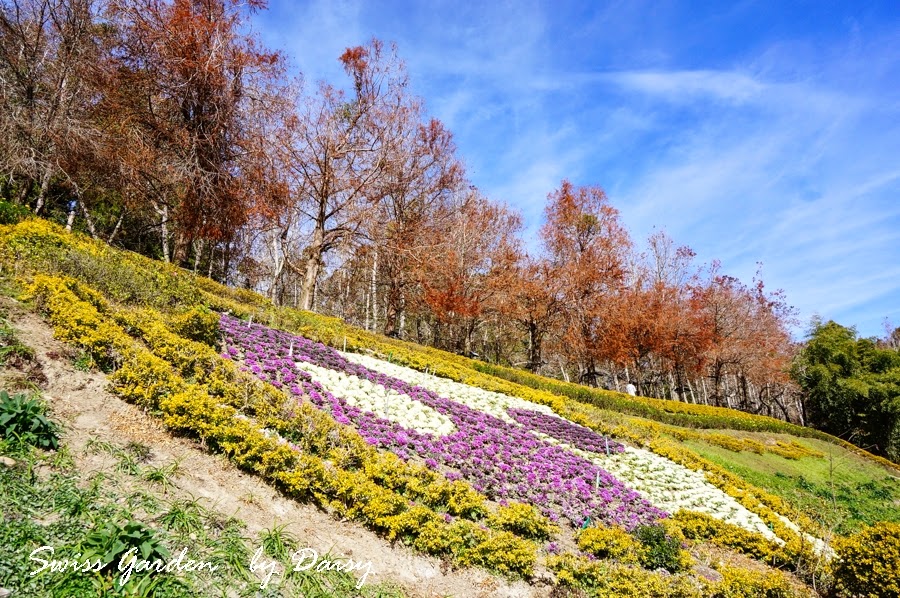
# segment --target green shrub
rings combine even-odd
[[[0,224],[16,224],[28,218],[32,215],[30,210],[24,206],[0,200]]]
[[[45,449],[57,450],[58,446],[58,426],[45,416],[45,407],[39,400],[20,393],[11,397],[5,390],[0,392],[0,430],[6,440],[16,440]]]
[[[646,569],[655,570],[661,568],[673,573],[684,569],[686,564],[681,549],[681,541],[676,537],[667,533],[666,529],[661,525],[640,525],[632,533],[641,544],[643,548],[641,552],[641,563]]]

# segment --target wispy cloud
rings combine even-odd
[[[748,75],[737,72],[726,72],[706,70],[665,72],[659,71],[634,71],[611,73],[601,76],[605,80],[641,92],[664,98],[671,101],[682,102],[694,101],[698,98],[711,97],[736,102],[744,102],[759,98],[772,87]]]

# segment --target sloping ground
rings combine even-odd
[[[232,290],[168,266],[66,234],[43,222],[0,228],[0,255],[5,272],[12,272],[60,337],[83,352],[82,359],[110,372],[113,393],[158,415],[171,433],[200,439],[202,445],[295,499],[327,521],[350,519],[385,537],[460,567],[481,566],[530,584],[500,582],[492,592],[550,592],[538,578],[598,595],[696,596],[795,595],[812,591],[799,583],[829,584],[826,547],[834,521],[824,527],[796,507],[807,507],[782,485],[771,484],[772,495],[747,482],[797,478],[778,469],[781,463],[817,464],[818,483],[824,461],[833,464],[835,454],[854,457],[869,468],[852,482],[874,497],[859,520],[897,517],[891,495],[890,464],[829,436],[740,412],[638,398],[567,385],[356,330],[336,320],[274,306],[254,293]],[[388,561],[421,583],[428,574],[400,561]],[[481,582],[466,574],[462,595],[473,595]],[[656,507],[676,516],[653,526]],[[359,540],[350,529],[336,528],[338,537]],[[66,274],[75,278],[43,277],[40,273]],[[209,308],[243,318],[221,317]],[[393,413],[386,403],[406,405]]]
[[[96,472],[110,472],[116,465],[108,453],[92,451],[91,447],[109,443],[121,447],[132,443],[150,448],[151,453],[145,462],[147,468],[177,462],[179,473],[165,489],[167,501],[200,499],[200,503],[245,523],[247,535],[254,539],[264,531],[280,526],[320,555],[331,554],[371,563],[371,572],[366,579],[367,585],[386,584],[398,588],[403,596],[429,598],[442,596],[523,597],[544,595],[539,588],[530,587],[522,581],[512,582],[477,569],[452,570],[439,560],[421,555],[401,546],[393,545],[364,528],[346,521],[338,521],[314,507],[289,500],[256,477],[240,471],[226,460],[204,451],[196,442],[168,434],[155,417],[107,392],[108,379],[102,372],[77,370],[71,359],[71,348],[54,339],[52,330],[44,321],[9,298],[0,298],[0,308],[5,308],[21,343],[34,350],[36,363],[46,377],[44,392],[53,416],[65,426],[62,441],[74,457],[78,469],[86,479]],[[118,488],[123,496],[143,483],[137,479],[131,488]],[[15,371],[4,371],[4,375],[15,375]],[[276,587],[280,580],[274,579],[271,586]]]

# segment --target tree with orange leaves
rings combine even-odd
[[[787,327],[793,320],[793,309],[786,304],[782,292],[766,293],[764,285],[757,275],[752,286],[748,287],[738,279],[719,273],[719,262],[714,262],[709,271],[707,282],[694,290],[694,300],[700,315],[700,324],[708,338],[709,344],[704,356],[708,368],[707,377],[711,384],[711,401],[718,406],[750,409],[750,401],[759,392],[754,392],[752,385],[785,384],[788,380],[787,368],[790,360],[791,343]],[[781,409],[788,413],[782,404]]]
[[[598,187],[576,187],[564,179],[560,188],[549,195],[545,222],[540,231],[541,239],[554,276],[559,280],[559,295],[562,316],[557,351],[579,365],[581,381],[596,385],[601,364],[605,361],[620,359],[620,355],[611,352],[605,338],[613,322],[610,317],[609,300],[622,290],[625,280],[626,259],[631,246],[630,238],[619,220],[619,213],[609,202],[603,190]]]
[[[120,171],[122,193],[138,210],[150,205],[158,218],[163,259],[183,262],[194,240],[226,241],[246,222],[255,202],[265,201],[271,189],[262,189],[262,196],[253,196],[258,187],[245,185],[260,156],[259,144],[253,142],[252,112],[266,109],[266,89],[281,73],[281,56],[261,49],[256,41],[242,33],[246,8],[259,9],[265,4],[252,0],[249,4],[230,0],[115,0],[108,3],[106,17],[118,32],[119,40],[109,54],[101,107],[109,154]],[[169,246],[174,235],[174,254]]]
[[[435,345],[468,354],[473,351],[475,332],[490,322],[497,325],[510,285],[514,283],[515,272],[514,268],[519,258],[519,243],[517,234],[521,227],[521,217],[505,206],[490,201],[473,188],[449,205],[449,218],[440,220],[446,225],[431,231],[433,238],[439,241],[422,259],[418,271],[419,281],[422,291],[421,306],[431,317],[435,327],[448,331],[445,335],[435,332]]]

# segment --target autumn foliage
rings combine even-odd
[[[248,33],[249,16],[265,4],[227,0],[11,0],[0,5],[0,197],[16,214],[25,209],[114,244],[148,254],[231,284],[264,291],[272,301],[339,316],[366,329],[589,384],[624,390],[629,382],[643,395],[742,408],[788,419],[800,419],[795,390],[784,372],[794,350],[787,331],[792,315],[781,293],[768,293],[759,279],[746,284],[712,266],[694,264],[694,253],[658,232],[645,242],[632,240],[612,202],[599,186],[581,186],[566,180],[549,193],[537,243],[526,242],[521,215],[476,189],[468,179],[451,131],[411,93],[408,74],[395,46],[374,39],[335,56],[346,76],[340,81],[311,82],[287,77],[289,60]]]

